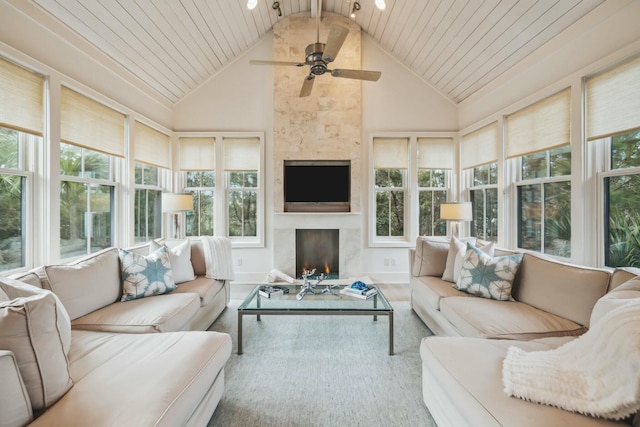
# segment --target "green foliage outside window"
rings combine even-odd
[[[387,170],[380,169],[375,170],[376,222],[376,236],[391,237],[404,236],[404,208],[405,204],[404,171],[400,170]]]
[[[419,234],[423,235],[442,236],[446,235],[446,221],[440,220],[440,204],[446,201],[446,170],[418,169],[419,203],[419,209],[418,213],[419,225]]]
[[[228,235],[231,237],[257,237],[257,213],[258,193],[256,190],[258,187],[258,175],[257,171],[241,171],[237,172],[228,172]]]
[[[193,199],[194,207],[193,211],[186,212],[186,235],[191,236],[214,235],[214,201],[215,179],[215,172],[211,171],[190,171],[186,173],[187,179],[186,191],[193,193]]]
[[[624,134],[613,136],[611,140],[611,170],[630,169],[630,174],[618,175],[605,178],[605,209],[608,214],[607,229],[605,235],[605,264],[611,267],[618,267],[625,266],[640,267],[640,174],[635,168],[640,168],[640,131],[632,131]]]

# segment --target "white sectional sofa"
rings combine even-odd
[[[70,264],[45,266],[13,278],[0,278],[0,397],[0,426],[172,426],[206,426],[221,397],[224,387],[224,367],[231,353],[231,339],[228,334],[205,331],[227,306],[230,298],[229,281],[204,277],[206,270],[202,241],[195,239],[189,242],[187,258],[193,270],[190,280],[183,281],[171,292],[123,301],[121,258],[118,248],[110,248]],[[150,248],[143,246],[132,249],[130,253],[147,254]],[[184,251],[184,242],[165,242],[170,247],[180,246]]]
[[[514,301],[498,301],[471,295],[454,288],[452,283],[442,279],[451,247],[449,240],[439,237],[419,237],[416,249],[410,250],[411,279],[411,307],[437,336],[424,338],[420,346],[423,382],[423,399],[439,427],[486,426],[603,426],[640,425],[638,416],[615,421],[582,414],[509,396],[505,392],[503,381],[503,364],[509,347],[515,346],[527,351],[553,350],[587,333],[606,312],[629,299],[640,298],[640,271],[632,269],[611,271],[567,264],[527,253],[523,255],[512,289]],[[512,251],[496,250],[496,256],[516,253]],[[639,336],[629,336],[629,340],[637,340]]]

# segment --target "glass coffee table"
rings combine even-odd
[[[243,316],[254,315],[259,322],[261,315],[358,315],[373,316],[373,321],[377,321],[377,315],[387,315],[389,322],[389,356],[394,354],[393,308],[378,287],[377,294],[366,299],[362,299],[351,296],[340,294],[340,290],[346,286],[350,286],[352,283],[340,279],[336,280],[328,280],[317,285],[313,293],[307,293],[301,300],[295,299],[301,288],[301,284],[286,284],[276,283],[257,285],[238,308],[238,354],[243,354],[242,329]],[[289,290],[287,294],[267,298],[260,295],[259,291],[262,286],[280,286]],[[323,293],[322,291],[330,286],[334,293]]]

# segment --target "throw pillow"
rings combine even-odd
[[[454,276],[455,260],[461,250],[464,253],[466,247],[466,243],[469,242],[475,244],[476,240],[472,237],[469,238],[459,239],[453,236],[449,243],[449,249],[447,257],[446,266],[444,271],[442,275],[442,279],[450,282],[454,282]]]
[[[167,293],[176,289],[176,287],[169,258],[169,253],[166,247],[163,246],[156,251],[146,256],[130,251],[123,249],[119,249],[119,254],[121,265],[121,276],[123,284],[123,293],[121,301],[127,301],[145,297]]]
[[[62,334],[58,327],[57,319],[58,309],[58,301],[49,290],[26,297],[19,297],[9,301],[0,302],[0,348],[13,352],[21,375],[28,393],[31,404],[34,410],[42,410],[48,408],[64,395],[73,384],[69,371],[68,361],[63,344]]]
[[[419,236],[416,241],[416,247],[412,272],[414,277],[427,276],[441,276],[445,268],[446,261],[449,248],[449,243],[445,237],[433,236]]]
[[[176,246],[171,248],[167,247],[169,251],[169,258],[173,273],[175,283],[178,284],[185,282],[190,281],[195,279],[195,275],[191,260],[191,248],[190,241],[187,239]],[[149,253],[153,253],[164,245],[152,240],[149,247]]]
[[[454,273],[453,282],[456,284],[459,278],[466,252],[466,245],[464,245],[462,250],[459,251],[455,259],[453,273]],[[486,254],[492,257],[494,256],[494,242],[485,242],[485,244],[480,244],[479,239],[474,246],[476,247]]]
[[[512,301],[512,292],[513,282],[523,256],[524,255],[520,254],[496,257],[492,257],[486,254],[481,250],[470,244],[467,244],[467,248],[460,275],[455,287],[457,289],[480,297],[503,301]]]

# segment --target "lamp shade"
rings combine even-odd
[[[193,210],[193,198],[192,194],[186,193],[162,193],[162,212],[180,212],[189,211]]]
[[[452,203],[442,203],[440,206],[440,219],[444,220],[457,221],[470,221],[473,219],[472,212],[472,202],[454,202]]]

